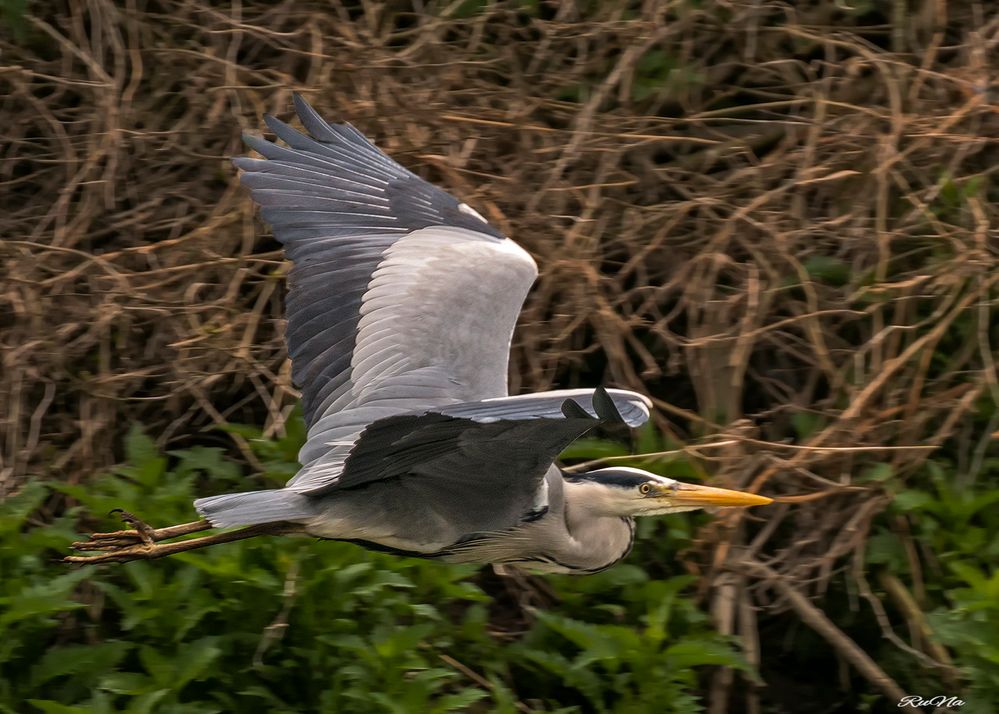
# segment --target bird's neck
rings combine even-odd
[[[572,503],[571,495],[567,493],[565,508],[565,526],[571,538],[565,545],[565,552],[557,554],[559,561],[573,567],[575,571],[589,573],[601,571],[612,566],[628,555],[634,541],[634,523],[633,518],[609,515],[598,515],[579,505]]]

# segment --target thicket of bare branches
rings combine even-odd
[[[3,41],[3,205],[2,373],[3,447],[0,494],[38,474],[78,480],[117,461],[122,433],[136,420],[170,447],[224,438],[208,429],[231,420],[279,430],[296,401],[282,339],[282,255],[256,219],[228,158],[242,153],[240,132],[259,132],[266,111],[288,118],[291,90],[301,91],[329,118],[350,120],[399,161],[462,197],[534,254],[543,271],[516,332],[512,390],[604,383],[653,394],[662,427],[694,447],[720,483],[791,496],[761,528],[751,513],[732,513],[703,535],[706,591],[721,629],[750,636],[757,603],[792,608],[814,628],[818,614],[806,596],[820,595],[840,568],[862,581],[861,547],[868,526],[890,497],[858,476],[880,463],[902,479],[949,439],[972,481],[992,430],[972,429],[970,413],[983,398],[996,401],[997,189],[999,98],[994,86],[999,18],[985,3],[926,0],[890,17],[829,2],[599,3],[516,4],[437,3],[418,13],[408,3],[362,4],[289,0],[268,4],[89,0],[33,7],[22,30]],[[874,680],[880,675],[827,632],[844,656]]]

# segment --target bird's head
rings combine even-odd
[[[708,486],[685,483],[630,467],[615,467],[601,469],[580,474],[567,475],[566,486],[571,503],[596,515],[611,516],[645,516],[664,515],[717,506],[742,507],[770,504],[772,499],[754,494]]]

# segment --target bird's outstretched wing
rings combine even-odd
[[[477,420],[558,418],[569,415],[565,413],[566,409],[573,410],[572,417],[595,418],[611,422],[620,421],[633,428],[640,426],[650,418],[651,401],[641,394],[627,390],[596,388],[580,388],[533,393],[497,399],[488,399],[473,403],[449,405],[440,409],[441,413],[451,416],[472,418]]]
[[[364,409],[343,411],[338,440],[327,452],[306,466],[283,489],[209,497],[195,502],[199,512],[217,526],[247,525],[282,520],[300,520],[314,517],[324,495],[382,484],[388,488],[367,492],[367,498],[383,504],[387,513],[398,512],[398,522],[406,522],[421,513],[435,514],[441,529],[440,542],[474,531],[505,528],[532,513],[540,513],[547,506],[544,475],[564,447],[600,422],[639,426],[649,418],[650,402],[644,396],[627,390],[577,389],[460,403],[374,419],[369,423],[348,423]]]
[[[319,495],[409,473],[437,473],[438,469],[464,477],[475,488],[495,477],[498,486],[510,487],[510,479],[523,477],[536,488],[538,479],[567,445],[601,421],[624,423],[635,428],[648,420],[650,403],[644,396],[627,390],[579,389],[557,391],[454,404],[434,409],[380,418],[365,426],[353,438],[303,470],[287,487],[301,494]]]
[[[329,420],[345,409],[365,408],[370,416],[506,395],[507,364],[512,331],[524,299],[538,272],[535,263],[525,251],[503,236],[471,208],[416,176],[381,152],[350,124],[329,125],[298,95],[294,105],[308,136],[269,116],[266,124],[287,147],[247,135],[245,142],[265,159],[235,158],[242,177],[293,264],[289,279],[287,339],[295,383],[300,387],[310,439],[301,456],[304,464],[327,450]]]
[[[394,499],[406,504],[415,513],[430,509],[456,533],[508,528],[523,520],[540,516],[548,507],[545,476],[561,450],[600,423],[625,422],[615,402],[633,413],[632,425],[645,420],[635,413],[644,411],[645,403],[635,401],[631,393],[619,391],[614,399],[601,389],[591,392],[594,398],[562,399],[556,411],[551,408],[558,398],[536,399],[530,405],[516,398],[500,399],[384,418],[369,425],[361,434],[350,453],[341,476],[314,495],[391,483]]]

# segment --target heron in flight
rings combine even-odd
[[[507,387],[508,355],[516,319],[538,269],[530,255],[471,208],[397,164],[349,124],[329,124],[297,94],[293,100],[306,135],[269,115],[265,123],[285,146],[248,135],[244,141],[262,157],[233,160],[292,264],[287,301],[287,340],[294,383],[300,387],[309,437],[299,454],[301,469],[283,488],[212,496],[193,502],[203,520],[155,530],[129,514],[122,515],[133,529],[93,535],[73,547],[93,554],[66,558],[79,563],[146,559],[263,534],[300,534],[356,543],[372,549],[454,563],[512,564],[546,572],[594,573],[624,559],[634,541],[634,517],[669,514],[712,506],[753,506],[772,502],[760,495],[685,483],[634,468],[607,468],[569,475],[554,463],[562,449],[602,422],[639,426],[649,418],[650,400],[635,392],[613,389],[574,389],[510,396]],[[210,528],[232,529],[183,541],[174,538]]]

